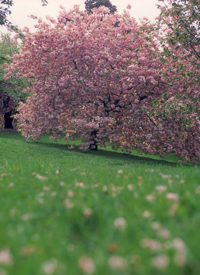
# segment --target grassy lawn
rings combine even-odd
[[[186,274],[195,275],[200,274],[200,177],[200,166],[185,166],[175,163],[113,152],[100,150],[99,152],[83,153],[77,149],[58,142],[54,143],[45,139],[35,143],[27,143],[16,133],[0,133],[0,275],[38,275],[42,274],[71,275],[87,274],[110,275],[115,274],[126,275],[151,275],[162,274],[171,275]]]

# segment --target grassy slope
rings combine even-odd
[[[86,256],[95,261],[96,269],[95,274],[103,275],[122,274],[166,274],[170,275],[185,274],[200,274],[200,236],[199,232],[200,224],[199,201],[200,171],[199,167],[182,166],[167,162],[136,157],[113,152],[103,151],[92,153],[83,153],[78,150],[70,150],[66,145],[44,141],[37,143],[26,143],[18,134],[0,133],[0,252],[9,249],[12,256],[12,264],[9,259],[7,264],[0,264],[0,273],[6,271],[13,275],[38,275],[43,274],[70,275],[82,274],[78,265],[79,257]],[[175,238],[182,239],[187,249],[186,265],[179,267],[174,263],[175,249],[170,247]],[[127,267],[118,272],[109,267],[108,260],[113,255],[123,257],[127,262]],[[169,266],[160,271],[150,265],[154,257],[162,254],[167,255],[170,260]],[[159,241],[162,247],[160,251],[153,251],[142,246],[141,242],[145,237]],[[160,237],[152,227],[153,222],[159,222],[163,228],[168,229],[170,233],[169,238],[165,241],[166,236]],[[119,217],[123,217],[127,223],[126,229],[122,230],[114,226],[114,220]],[[179,195],[179,201],[171,201],[166,198],[166,194],[170,192]],[[88,208],[92,210],[92,217],[85,217],[83,211]],[[166,191],[160,193],[154,189],[158,186],[166,186]]]

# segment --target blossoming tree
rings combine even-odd
[[[18,125],[19,129],[26,138],[36,139],[45,133],[56,137],[65,132],[66,138],[77,133],[83,141],[86,148],[109,143],[114,146],[129,150],[137,148],[150,153],[165,153],[174,152],[186,158],[197,157],[198,153],[194,153],[194,148],[188,148],[186,143],[182,142],[181,149],[177,150],[178,136],[173,131],[173,122],[169,127],[159,112],[164,96],[170,89],[168,81],[163,75],[165,68],[162,61],[159,48],[153,39],[148,39],[145,24],[137,24],[127,10],[122,14],[110,14],[108,9],[103,7],[96,9],[90,15],[76,7],[68,12],[62,9],[57,20],[50,18],[46,21],[38,20],[35,33],[31,33],[28,29],[24,30],[25,38],[24,45],[20,54],[15,55],[7,76],[8,78],[15,73],[18,78],[25,78],[29,81],[30,85],[27,91],[30,95],[27,101],[19,106]],[[171,142],[166,134],[171,133],[170,139],[176,142]]]

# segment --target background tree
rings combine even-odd
[[[25,87],[26,86],[26,82],[25,81],[21,79],[17,79],[13,74],[13,77],[9,80],[4,80],[7,65],[11,62],[11,57],[19,51],[19,47],[17,43],[7,34],[2,34],[0,38],[0,112],[3,116],[6,112],[10,111],[14,111],[19,102],[25,99],[25,94],[21,92]]]
[[[86,0],[85,3],[85,8],[88,13],[91,13],[94,8],[98,8],[102,6],[107,7],[110,11],[111,13],[115,13],[117,10],[116,6],[111,4],[110,0]]]
[[[161,72],[164,81],[168,83],[167,88],[167,93],[163,94],[162,98],[158,101],[154,103],[153,112],[156,118],[159,118],[159,125],[163,127],[166,137],[168,136],[168,147],[178,140],[174,136],[180,137],[179,142],[174,146],[178,155],[185,155],[186,158],[191,159],[195,156],[199,159],[200,151],[196,148],[200,146],[200,140],[199,136],[200,130],[200,82],[199,73],[200,75],[199,64],[200,37],[199,28],[200,10],[199,1],[193,0],[189,1],[185,0],[160,0],[160,15],[151,35],[152,36],[161,44],[161,54],[162,68]],[[186,152],[182,143],[194,148]],[[147,35],[149,39],[151,36]]]
[[[8,21],[7,17],[10,13],[11,15],[11,8],[14,3],[14,0],[0,0],[0,25],[8,25],[9,27],[13,27],[14,29],[14,27],[10,21],[9,23],[9,19]],[[43,6],[47,5],[48,3],[48,1],[46,0],[41,0]],[[16,26],[15,27],[16,29]]]
[[[4,25],[8,22],[7,20],[7,16],[11,13],[10,8],[13,4],[13,1],[11,0],[0,0],[0,25]]]
[[[166,36],[168,44],[177,46],[179,45],[185,49],[190,52],[190,54],[194,55],[198,58],[200,58],[200,0],[159,0],[159,7],[161,11],[159,25],[163,30],[168,31]]]

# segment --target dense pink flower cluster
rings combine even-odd
[[[45,22],[38,20],[36,25],[37,31],[31,34],[26,28],[24,45],[20,53],[14,56],[12,64],[9,69],[7,77],[15,74],[20,78],[27,78],[30,84],[28,90],[30,97],[19,106],[18,123],[19,129],[26,138],[36,139],[46,133],[56,137],[64,133],[68,137],[75,134],[80,136],[85,142],[86,148],[94,142],[102,145],[109,143],[116,147],[129,151],[135,148],[151,153],[174,153],[187,159],[196,159],[200,158],[199,133],[199,121],[193,110],[186,116],[191,100],[195,100],[193,85],[191,76],[189,84],[179,71],[179,63],[172,60],[162,61],[159,47],[150,39],[144,35],[144,27],[137,23],[126,10],[123,14],[110,14],[106,8],[99,8],[89,15],[76,7],[68,12],[62,9],[57,20],[50,18]],[[182,66],[191,66],[183,69],[193,71],[190,63],[186,61]],[[184,125],[182,118],[182,109],[185,117],[190,122]],[[181,99],[177,98],[180,94]]]

